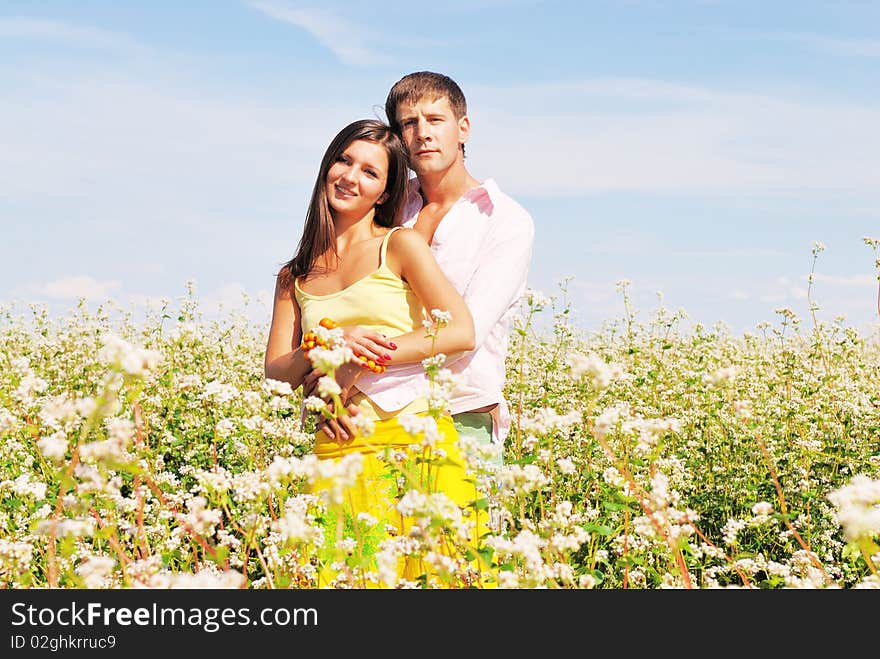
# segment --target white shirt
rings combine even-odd
[[[446,364],[456,376],[456,386],[451,397],[449,411],[454,414],[496,404],[493,414],[493,442],[503,442],[510,429],[510,414],[503,394],[509,333],[513,319],[525,290],[534,237],[534,223],[529,213],[510,197],[501,191],[493,179],[488,179],[479,186],[467,192],[450,208],[437,227],[430,246],[439,266],[467,304],[473,318],[475,329],[475,349]],[[401,408],[426,391],[424,369],[420,363],[412,365],[390,366],[384,374],[363,374],[356,385],[380,407],[388,411]],[[400,221],[403,226],[413,227],[423,204],[417,179],[412,179]]]

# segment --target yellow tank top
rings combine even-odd
[[[294,281],[294,294],[301,313],[301,328],[304,333],[318,326],[321,319],[325,317],[331,318],[340,326],[350,326],[359,325],[384,334],[390,338],[421,328],[425,317],[422,304],[409,285],[387,267],[386,255],[390,235],[403,227],[394,227],[386,235],[381,244],[379,266],[376,270],[339,291],[324,295],[309,294],[300,288],[298,279]],[[362,392],[352,399],[372,418],[384,419],[402,413],[415,413],[427,410],[427,402],[422,398],[418,398],[401,410],[386,412],[374,404]]]

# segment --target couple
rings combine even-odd
[[[463,160],[470,129],[465,97],[452,78],[428,71],[404,75],[388,92],[385,109],[390,126],[374,120],[359,120],[342,129],[329,145],[320,166],[302,236],[295,255],[278,273],[265,360],[265,377],[304,386],[303,398],[315,393],[318,375],[301,347],[302,337],[327,317],[338,325],[356,358],[334,372],[351,414],[372,420],[373,432],[366,439],[346,417],[319,424],[314,450],[319,458],[336,459],[355,451],[365,454],[363,471],[352,493],[355,509],[395,524],[401,516],[388,513],[387,484],[381,486],[385,463],[374,456],[375,446],[403,447],[416,441],[398,422],[405,415],[428,415],[423,360],[435,352],[451,356],[447,365],[456,380],[447,411],[437,422],[438,444],[447,457],[437,471],[437,487],[462,506],[476,497],[472,478],[466,474],[458,448],[459,437],[494,446],[499,457],[511,422],[503,394],[508,332],[517,303],[524,292],[534,234],[530,215],[490,179],[480,182],[469,173]],[[434,339],[426,336],[423,320],[436,308],[452,316]],[[369,373],[362,363],[367,359],[388,368],[383,374]],[[414,575],[411,565],[403,570],[406,578]]]

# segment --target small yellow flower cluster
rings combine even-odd
[[[303,351],[303,355],[308,358],[309,351],[316,347],[330,348],[320,338],[314,330],[310,330],[304,334],[300,346]],[[361,354],[358,358],[362,363],[362,366],[375,373],[380,374],[385,372],[387,367],[372,360]],[[319,325],[328,330],[332,330],[337,328],[338,324],[330,318],[325,317],[320,320]]]

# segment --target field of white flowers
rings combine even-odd
[[[532,290],[510,337],[507,388],[513,422],[501,469],[493,469],[473,454],[471,468],[484,496],[466,510],[431,504],[430,496],[406,498],[418,523],[410,539],[392,546],[371,541],[370,531],[333,524],[342,498],[306,492],[304,486],[319,473],[342,491],[356,464],[332,471],[311,459],[312,426],[300,424],[300,393],[262,376],[266,328],[235,312],[222,320],[205,321],[191,293],[137,323],[109,303],[91,312],[82,304],[65,318],[52,318],[43,310],[0,309],[0,577],[3,588],[315,588],[316,574],[329,565],[338,573],[337,587],[463,587],[473,583],[474,555],[445,551],[477,509],[488,508],[504,522],[480,538],[479,555],[493,565],[501,588],[880,588],[880,342],[840,323],[803,322],[786,308],[754,332],[735,336],[722,327],[683,326],[683,316],[660,307],[643,320],[630,313],[588,334],[572,326],[564,286],[550,299]],[[420,557],[433,569],[418,582],[397,582],[387,568],[401,552]],[[619,290],[629,310],[626,282]]]

